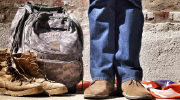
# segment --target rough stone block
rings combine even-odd
[[[0,23],[0,48],[2,49],[3,48],[7,48],[7,44],[9,37],[8,39],[9,35],[10,27],[10,23],[6,24],[2,23]]]
[[[176,23],[175,25],[174,23],[173,31],[180,31],[180,23]]]
[[[154,13],[152,12],[147,12],[147,19],[149,20],[154,19]]]
[[[157,23],[155,24],[149,23],[145,23],[145,25],[146,27],[152,24],[152,26],[155,26],[155,31],[153,34],[151,31],[147,31],[143,32],[142,42],[142,46],[140,54],[140,63],[143,69],[143,76],[144,74],[143,80],[151,80],[149,81],[156,80],[171,80],[177,82],[180,80],[179,75],[180,75],[179,71],[180,69],[179,65],[180,65],[179,61],[180,55],[180,32],[175,30],[178,30],[180,25],[178,24],[180,23]],[[152,30],[153,28],[154,27],[149,28]]]
[[[151,33],[155,32],[155,24],[149,23],[145,23],[143,28],[143,32],[153,32]]]
[[[174,12],[170,12],[169,15],[169,17],[172,21],[173,19]]]
[[[156,32],[166,32],[169,30],[168,26],[169,27],[167,23],[158,23],[160,24],[156,24],[155,28],[156,26]]]
[[[152,11],[162,11],[160,12],[165,11],[179,11],[180,9],[180,5],[179,0],[142,0],[142,2],[143,10]]]
[[[4,20],[6,18],[5,14],[0,14],[0,20]]]
[[[173,15],[173,20],[176,21],[180,21],[180,12],[174,12]]]
[[[84,67],[84,79],[87,80],[91,80],[90,71],[90,34],[84,34],[84,42],[85,40],[84,44],[83,57],[83,62],[84,64],[83,63]]]
[[[143,11],[144,18],[146,21],[147,17],[147,11]]]
[[[169,12],[160,12],[156,13],[156,15],[157,19],[159,16],[159,18],[165,20],[163,19],[168,19],[169,15]]]

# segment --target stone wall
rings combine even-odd
[[[178,82],[179,82],[180,78],[179,79],[180,71],[180,62],[179,64],[180,58],[180,22],[180,1],[178,0],[143,0],[143,8],[145,19],[144,31],[143,33],[141,55],[140,59],[142,67],[144,70],[144,80],[172,80]]]
[[[143,6],[143,11],[145,20],[143,36],[142,41],[142,46],[140,56],[140,62],[142,67],[144,71],[144,75],[143,80],[170,80],[178,82],[180,79],[178,76],[180,76],[180,64],[179,60],[180,56],[180,19],[180,0],[142,0]],[[36,3],[43,4],[51,6],[61,6],[66,9],[69,13],[73,13],[77,18],[81,24],[83,29],[84,37],[84,41],[85,41],[83,54],[84,66],[84,79],[91,80],[89,69],[89,43],[89,30],[88,19],[87,15],[89,0],[31,0]],[[11,22],[17,10],[18,6],[23,3],[29,0],[0,0],[0,48],[6,48],[8,36],[10,28]]]

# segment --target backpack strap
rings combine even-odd
[[[47,6],[49,7],[43,6],[34,6],[34,8],[38,9],[40,11],[60,11],[58,10],[62,11],[63,9],[63,8],[58,6],[56,7],[51,7]]]
[[[83,48],[84,50],[84,43],[83,36],[83,32],[80,24],[76,18],[73,14],[68,15],[70,16],[70,17],[75,23],[78,30],[78,32],[79,38]],[[83,92],[83,78],[84,74],[83,76],[84,73],[83,62],[82,58],[80,58],[80,62],[82,65],[82,71],[81,75],[82,77],[81,76],[82,81],[82,85],[81,89]]]
[[[80,61],[81,65],[82,63],[82,69],[81,76],[82,84],[81,91],[83,91],[83,78],[84,74],[83,61],[81,56]]]
[[[83,32],[80,24],[76,18],[73,14],[71,14],[69,15],[71,19],[75,22],[78,30],[79,38],[83,48],[84,50],[84,43],[83,36]]]

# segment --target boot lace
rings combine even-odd
[[[38,61],[36,57],[37,56],[33,56],[30,54],[31,55],[26,55],[24,56],[28,56],[24,58],[29,62],[31,67],[36,67],[37,70],[32,70],[36,72],[34,73],[39,73],[43,75],[45,80],[48,81],[48,80],[45,73],[45,62],[44,65],[44,71],[42,71],[39,67],[37,63],[38,63]],[[26,76],[28,76],[25,74],[25,70],[24,72],[23,68],[20,67],[23,71]],[[43,61],[44,63],[44,58]],[[43,56],[42,57],[43,59]],[[36,65],[33,65],[34,64]],[[50,80],[49,79],[49,81],[50,81]]]
[[[13,78],[12,78],[11,82],[17,81],[17,80],[21,82],[21,83],[24,82],[31,82],[29,83],[35,82],[35,79],[31,78],[33,79],[28,79],[28,78],[21,74],[20,74],[18,70],[12,67],[8,67],[8,72],[7,73],[8,75],[12,75]]]
[[[21,83],[22,85],[22,82],[31,82],[29,83],[35,82],[35,79],[29,79],[23,75],[19,73],[19,72],[16,68],[12,67],[12,60],[13,62],[11,55],[11,53],[6,53],[5,56],[7,63],[7,65],[6,65],[8,69],[6,73],[6,74],[11,75],[12,75],[12,79],[9,81],[13,82],[19,80]]]

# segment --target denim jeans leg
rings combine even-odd
[[[139,62],[139,56],[141,45],[142,31],[143,33],[144,17],[142,11],[142,9],[141,0],[116,0],[116,43],[116,51],[114,64],[116,67],[116,74],[118,82],[118,84],[120,84],[126,81],[131,80],[142,80],[142,69]]]
[[[115,6],[115,0],[90,0],[90,4],[88,13],[90,29],[90,70],[91,76],[93,80],[106,80],[114,83],[115,71],[114,73],[113,65],[115,50],[115,9],[114,4]]]

